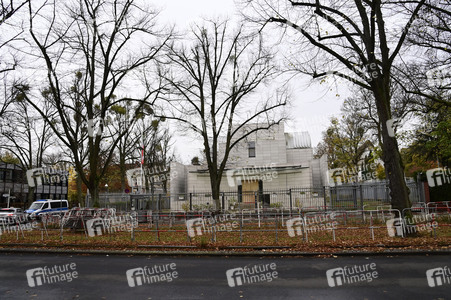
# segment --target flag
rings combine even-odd
[[[144,146],[142,147],[141,156],[141,165],[145,164],[144,163]]]

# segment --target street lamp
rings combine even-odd
[[[104,207],[106,208],[106,203],[108,191],[108,185],[106,182],[105,187],[106,191],[105,200],[104,199],[105,203]]]

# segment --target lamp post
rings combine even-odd
[[[106,182],[105,186],[106,192],[104,203],[105,201],[105,205],[104,205],[106,209],[106,203],[108,191],[108,185]]]

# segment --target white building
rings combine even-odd
[[[245,194],[249,192],[264,192],[303,187],[321,187],[327,184],[327,161],[325,156],[321,159],[314,159],[309,132],[302,132],[286,133],[284,129],[284,123],[265,131],[260,131],[244,139],[231,151],[221,183],[221,192],[239,192]],[[182,200],[180,194],[199,193],[211,193],[208,169],[206,165],[183,165],[179,163],[171,163],[171,177],[170,190],[173,201]],[[253,197],[243,197],[242,202],[248,202],[255,201]],[[250,125],[241,130],[252,130],[256,125]],[[221,144],[220,149],[224,149],[225,145]]]

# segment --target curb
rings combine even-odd
[[[432,251],[428,250],[414,250],[402,251],[396,250],[392,251],[388,250],[379,252],[365,252],[349,251],[325,253],[326,252],[275,252],[257,251],[249,252],[213,251],[158,251],[138,251],[132,250],[128,251],[118,250],[83,250],[41,249],[13,248],[0,248],[0,253],[17,253],[50,254],[85,255],[87,254],[94,255],[120,255],[153,256],[231,256],[246,257],[265,256],[282,257],[287,256],[296,257],[311,257],[327,255],[328,256],[340,256],[344,257],[351,256],[377,256],[396,255],[400,256],[425,255],[451,255],[451,250],[436,250]]]

